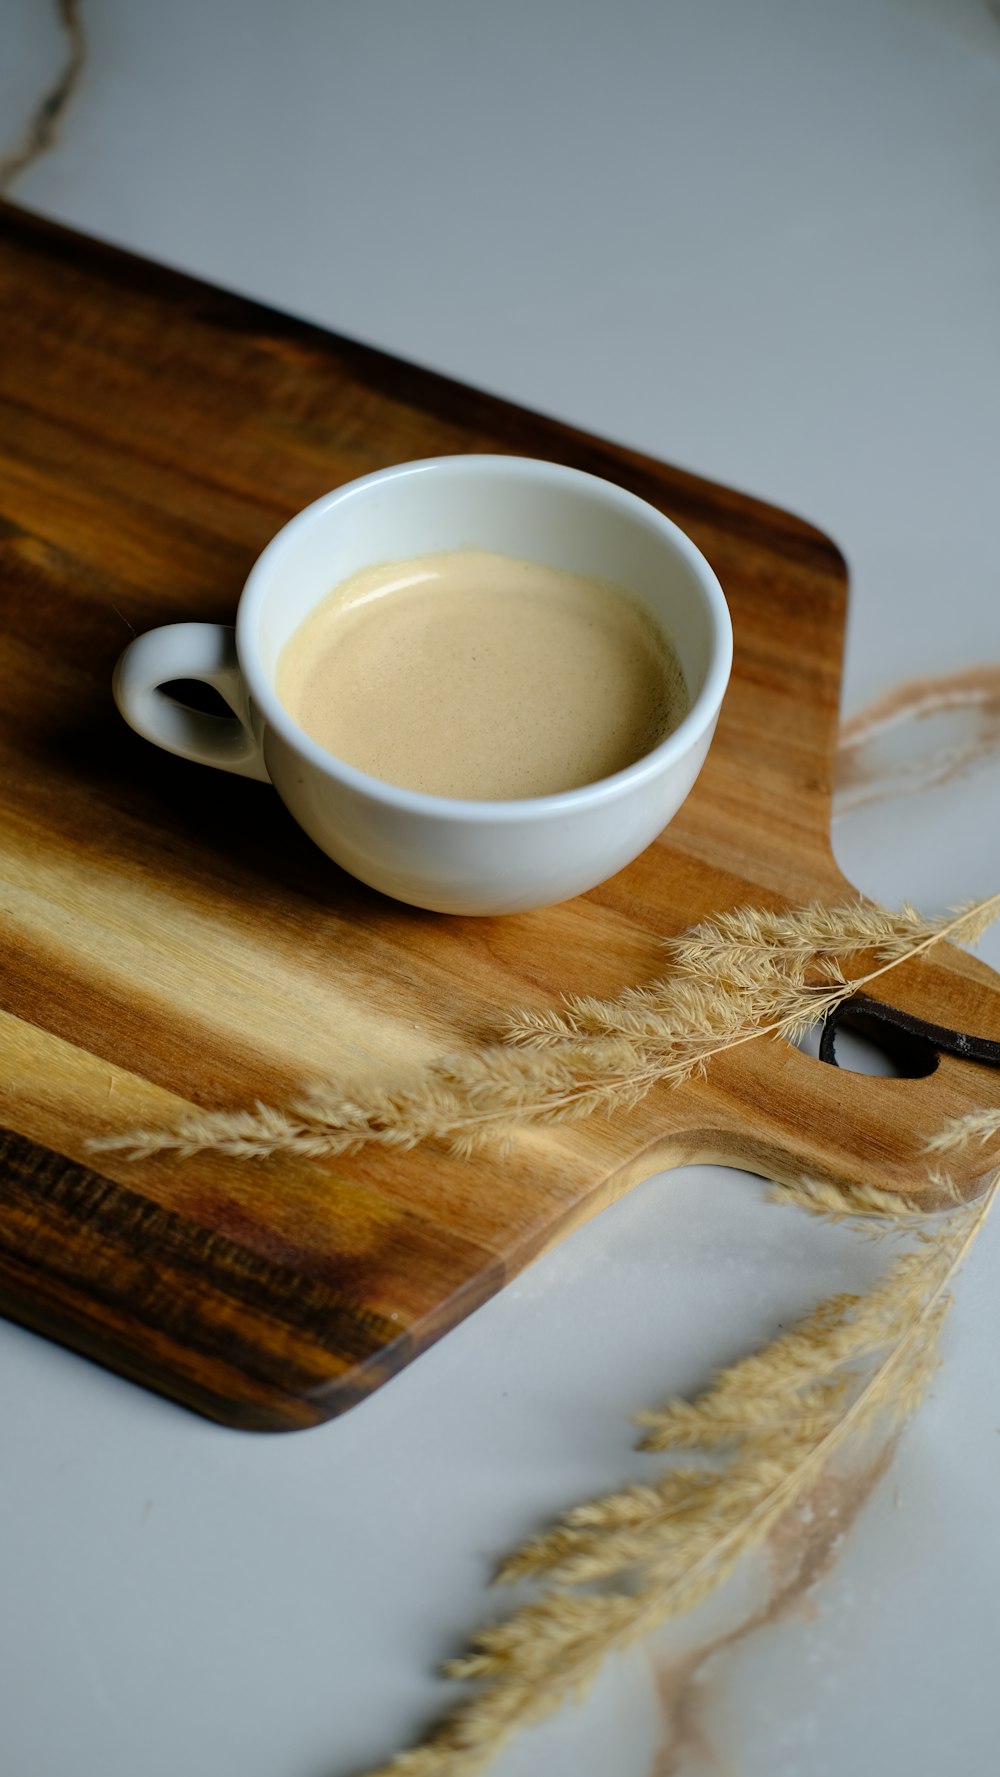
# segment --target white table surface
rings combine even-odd
[[[843,706],[852,715],[901,682],[1000,662],[1000,24],[983,0],[505,0],[284,0],[82,0],[88,61],[56,146],[18,178],[9,195],[28,207],[792,508],[831,532],[848,555],[854,580]],[[884,1257],[871,1243],[766,1202],[760,1182],[719,1168],[653,1178],[547,1256],[389,1385],[338,1422],[294,1437],[247,1436],[213,1426],[16,1327],[0,1322],[0,1772],[19,1777],[344,1777],[405,1744],[448,1696],[432,1667],[503,1603],[486,1590],[492,1560],[562,1506],[645,1472],[631,1448],[630,1410],[693,1386],[825,1293],[872,1278]],[[615,1662],[590,1698],[517,1742],[495,1764],[497,1777],[703,1777],[973,1776],[997,1769],[1000,1576],[999,1224],[991,1226],[960,1279],[940,1379],[805,1611],[745,1638],[702,1675],[698,1737],[671,1751],[649,1648]],[[916,792],[840,814],[837,857],[861,889],[932,910],[1000,886],[997,737],[945,786],[921,789],[970,714],[909,723]],[[39,0],[3,0],[0,148],[11,147],[65,52],[56,22]]]

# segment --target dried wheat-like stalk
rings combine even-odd
[[[506,1620],[482,1629],[447,1673],[478,1688],[422,1745],[400,1755],[372,1777],[475,1777],[514,1734],[545,1717],[592,1680],[607,1657],[700,1603],[802,1503],[852,1437],[878,1424],[899,1425],[915,1408],[937,1364],[938,1336],[950,1303],[949,1284],[985,1221],[1000,1186],[995,1179],[979,1202],[930,1218],[912,1201],[868,1187],[846,1190],[824,1181],[806,1179],[780,1187],[780,1196],[810,1211],[916,1236],[870,1296],[839,1295],[821,1304],[764,1349],[729,1366],[692,1402],[676,1400],[642,1418],[645,1449],[670,1451],[674,1462],[655,1480],[579,1506],[504,1562],[499,1579],[541,1581],[547,1589]],[[791,1036],[905,959],[922,955],[944,936],[972,941],[1000,909],[1000,895],[939,922],[926,922],[909,906],[893,913],[864,902],[778,913],[745,908],[704,923],[668,944],[670,975],[607,1001],[574,998],[555,1011],[512,1016],[501,1043],[442,1060],[389,1084],[314,1087],[290,1108],[196,1115],[170,1130],[137,1131],[102,1143],[140,1154],[208,1147],[243,1158],[288,1151],[317,1156],[350,1151],[367,1143],[406,1149],[430,1138],[465,1153],[484,1140],[508,1139],[523,1126],[626,1109],[659,1081],[679,1083],[724,1050],[768,1033]],[[949,1124],[928,1146],[935,1156],[1000,1133],[1000,1113],[986,1110]],[[957,1196],[946,1174],[934,1174],[939,1197]],[[847,964],[868,955],[868,971],[850,977]]]
[[[1000,1110],[980,1110],[950,1121],[946,1127],[931,1139],[927,1145],[927,1151],[933,1153],[945,1152],[964,1147],[973,1141],[984,1144],[994,1135],[1000,1132]]]
[[[809,1492],[851,1438],[878,1425],[897,1426],[912,1413],[938,1363],[938,1337],[950,1304],[949,1285],[985,1222],[1000,1187],[1000,1174],[979,1201],[937,1221],[924,1217],[915,1248],[896,1260],[878,1287],[867,1297],[843,1294],[824,1302],[762,1350],[723,1369],[695,1401],[674,1400],[641,1418],[645,1449],[711,1453],[714,1464],[676,1462],[657,1479],[576,1507],[549,1531],[529,1541],[500,1567],[499,1580],[545,1579],[551,1588],[506,1620],[478,1631],[467,1654],[444,1669],[449,1677],[478,1682],[479,1688],[418,1747],[399,1755],[369,1777],[475,1777],[514,1734],[539,1721],[589,1684],[607,1657],[704,1601],[751,1551],[759,1549]],[[898,1215],[894,1198],[874,1205],[864,1194],[843,1192],[836,1213],[878,1215],[890,1227]],[[960,1120],[942,1132],[948,1147],[972,1139]],[[598,1581],[601,1590],[573,1591]]]
[[[800,1179],[771,1183],[768,1194],[771,1202],[791,1203],[825,1219],[859,1225],[869,1218],[874,1219],[875,1231],[881,1235],[885,1233],[887,1223],[877,1218],[888,1218],[888,1225],[900,1231],[926,1224],[929,1214],[927,1205],[901,1193],[867,1185],[846,1190],[830,1182],[805,1176]],[[950,1181],[944,1183],[943,1175],[934,1172],[927,1174],[933,1184],[939,1185],[941,1198],[956,1205],[964,1202],[965,1198]]]
[[[920,956],[944,937],[973,941],[1000,910],[1000,895],[931,923],[906,905],[896,913],[860,900],[837,908],[817,904],[783,913],[745,907],[704,922],[666,945],[672,973],[609,1001],[573,997],[551,1012],[513,1014],[501,1042],[443,1058],[389,1082],[315,1083],[285,1110],[258,1103],[253,1109],[193,1113],[170,1128],[132,1130],[91,1143],[95,1150],[120,1149],[139,1159],[170,1148],[185,1157],[205,1148],[243,1160],[290,1152],[306,1157],[349,1154],[369,1144],[402,1150],[433,1140],[464,1156],[485,1142],[509,1141],[522,1128],[629,1110],[657,1083],[680,1084],[724,1051],[764,1035],[794,1037],[845,999],[906,959]],[[868,952],[876,959],[867,972],[848,978],[844,964]]]

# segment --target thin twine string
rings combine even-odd
[[[59,20],[68,40],[68,51],[65,63],[53,85],[40,100],[28,121],[19,145],[0,158],[0,195],[5,195],[15,180],[37,159],[52,148],[57,141],[59,128],[77,91],[87,55],[87,44],[80,11],[80,0],[55,0]]]

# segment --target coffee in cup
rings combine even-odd
[[[322,599],[286,643],[279,658],[275,686],[279,699],[299,727],[330,754],[368,775],[413,791],[444,797],[503,801],[570,791],[613,775],[650,752],[675,729],[687,711],[688,698],[680,663],[663,629],[623,588],[593,577],[491,551],[466,548],[373,565],[360,570]]]

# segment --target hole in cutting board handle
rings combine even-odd
[[[851,1071],[886,1077],[922,1078],[935,1071],[940,1051],[993,1067],[1000,1066],[1000,1042],[941,1026],[859,993],[833,1010],[821,1027],[813,1026],[796,1045],[824,1062]],[[844,1039],[844,1027],[854,1034]]]
[[[912,1028],[921,1022],[903,1014],[901,1020],[891,1015],[892,1011],[860,995],[838,1008],[827,1018],[821,1029],[818,1052],[820,1061],[852,1071],[906,1079],[927,1077],[937,1069],[938,1049],[924,1030]],[[876,1065],[865,1065],[870,1058]]]
[[[821,1022],[811,1025],[794,1043],[801,1051],[845,1072],[883,1078],[924,1078],[935,1072],[938,1062],[937,1050],[926,1039],[910,1036],[860,1011],[848,1017],[847,1012],[832,1028]]]

